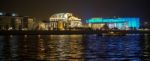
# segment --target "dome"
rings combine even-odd
[[[57,13],[53,15],[52,15],[49,20],[52,21],[69,21],[78,20],[82,20],[72,15],[72,13]]]
[[[72,16],[72,13],[55,13],[57,14],[53,14],[50,18],[50,21],[55,21],[62,20],[66,21],[68,18]]]
[[[69,21],[76,20],[82,20],[74,16],[72,16],[68,18]]]

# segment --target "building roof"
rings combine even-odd
[[[50,18],[49,20],[52,21],[56,21],[61,20],[65,21],[70,20],[82,20],[72,15],[72,13],[55,13],[57,14],[53,14]]]

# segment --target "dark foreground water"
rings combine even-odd
[[[1,35],[0,38],[0,61],[7,61],[11,60],[18,61],[33,61],[37,60],[56,61],[150,61],[150,44],[149,46],[150,40],[150,35],[146,34],[140,35],[142,34],[127,34],[129,35],[121,36],[109,36],[91,35]]]

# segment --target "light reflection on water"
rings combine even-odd
[[[58,61],[56,60],[62,60],[75,61],[77,60],[80,61],[78,60],[82,61],[83,60],[82,56],[83,58],[82,53],[83,47],[81,43],[82,41],[82,36],[80,35],[58,35],[60,36],[56,35],[52,35],[48,38],[50,38],[50,42],[49,40],[48,45],[50,49],[51,53],[50,54],[50,58],[52,58],[48,60],[54,59],[52,60],[56,61],[54,60]]]
[[[85,48],[86,48],[85,51],[87,54],[84,56],[88,59],[85,61],[120,61],[125,60],[136,61],[140,61],[141,58],[140,57],[141,51],[140,53],[141,49],[139,43],[140,40],[139,37],[140,39],[139,35],[135,35],[121,36],[108,36],[106,37],[90,35],[91,36],[88,36],[86,40],[86,44],[87,44]]]
[[[141,61],[146,60],[148,61],[147,57],[149,57],[149,51],[148,53],[149,48],[149,44],[148,46],[149,41],[149,37],[144,35],[135,35],[117,36],[108,36],[90,35],[44,35],[40,36],[34,35],[30,35],[26,36],[22,35],[16,36],[18,35],[9,36],[11,35],[8,35],[4,36],[0,36],[0,61],[13,60],[19,60],[17,61],[24,60],[39,60],[58,61]],[[143,58],[143,56],[145,57],[147,58]]]

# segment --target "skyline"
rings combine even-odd
[[[39,18],[37,19],[45,20],[49,19],[50,16],[56,13],[66,12],[70,12],[76,14],[74,15],[84,20],[87,19],[94,17],[112,17],[116,16],[125,17],[125,16],[132,17],[142,17],[149,18],[150,14],[148,6],[149,6],[148,1],[144,0],[134,0],[130,1],[126,0],[127,1],[119,0],[88,0],[84,0],[80,1],[80,0],[73,1],[61,0],[62,1],[56,0],[51,0],[39,1],[31,0],[33,1],[27,0],[20,1],[18,0],[9,1],[9,2],[5,0],[1,0],[0,3],[0,10],[6,12],[15,12],[21,15],[26,16],[33,16]]]

